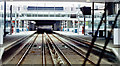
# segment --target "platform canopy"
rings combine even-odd
[[[120,2],[120,0],[6,0],[6,1],[51,1],[51,2]],[[2,1],[2,0],[1,0]],[[4,0],[3,0],[4,1]]]

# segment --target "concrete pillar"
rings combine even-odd
[[[66,27],[68,32],[69,30],[67,29],[69,29],[68,25],[68,21],[66,21]]]
[[[12,35],[12,5],[10,5],[10,22],[11,20],[10,29],[10,35]]]
[[[22,26],[22,31],[24,31],[24,22],[23,20],[21,24]]]
[[[65,25],[65,29],[67,28],[66,21],[64,21]],[[67,31],[68,30],[66,30],[66,31]]]
[[[62,21],[60,21],[60,30],[61,32],[63,27],[62,26]]]
[[[63,21],[63,28],[65,32],[65,21]]]
[[[67,31],[69,31],[68,21],[67,19],[66,24]]]
[[[68,27],[69,29],[74,27],[72,27],[73,25],[71,21],[70,21],[68,21]]]
[[[4,30],[1,26],[0,29],[0,45],[4,44],[3,43],[3,37],[4,33],[3,30]]]
[[[24,21],[24,31],[26,31],[26,22],[28,21]]]
[[[18,23],[18,28],[20,28],[20,24],[21,20],[19,20]]]
[[[79,19],[77,25],[78,23],[78,28],[77,31],[79,35],[80,24],[79,26],[79,24]]]
[[[28,26],[29,22],[26,23],[27,27],[27,31],[29,31],[29,24]]]
[[[6,0],[4,0],[4,24],[3,22],[4,26],[4,38],[6,35]]]
[[[55,24],[54,22],[54,30],[56,31],[60,31],[60,22],[56,22]]]
[[[65,21],[63,21],[64,25],[64,28],[66,28]]]
[[[21,20],[19,20],[18,23],[18,29],[20,33],[20,24]]]
[[[24,31],[26,31],[26,22],[28,21],[25,21],[24,24]]]
[[[65,24],[63,20],[63,29],[65,28]],[[64,31],[65,30],[63,30],[63,31]]]
[[[16,31],[17,27],[17,21],[15,19],[15,22],[14,33],[18,32]]]
[[[64,21],[62,21],[62,24],[64,30]]]
[[[17,27],[17,22],[16,17],[17,19],[17,13],[15,13],[15,21],[14,32],[14,33],[18,32],[16,31]]]
[[[25,30],[25,21],[26,23],[25,19],[22,23],[22,28],[24,32]]]
[[[3,44],[3,40],[4,30],[4,25],[5,27],[4,22],[3,20],[4,20],[1,16],[0,19],[0,46],[4,45]],[[5,7],[5,6],[4,5],[4,7]],[[0,54],[1,54],[1,53],[0,52]]]
[[[73,20],[73,31],[75,34],[75,20]]]

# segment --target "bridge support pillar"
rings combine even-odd
[[[69,21],[67,23],[69,31],[71,31],[71,29],[69,29],[74,27],[72,27],[72,23],[73,22]]]
[[[3,43],[3,36],[4,34],[3,29],[4,28],[0,27],[0,45],[4,44]]]
[[[61,20],[61,31],[63,31],[63,22]]]
[[[17,20],[15,20],[15,22],[14,33],[18,32],[16,31],[17,27]]]
[[[26,21],[24,21],[24,31],[27,31],[25,30],[26,28]]]
[[[21,22],[22,30],[23,32],[24,30],[24,21]]]
[[[17,28],[17,33],[21,32],[20,31],[20,24],[21,20],[18,20],[17,25],[18,23]]]
[[[79,24],[79,19],[77,25],[78,23],[78,27],[77,32],[79,34],[80,25]]]
[[[3,43],[3,39],[4,31],[4,21],[0,20],[0,47]]]
[[[73,31],[75,34],[75,20],[71,21],[73,22]]]
[[[14,33],[17,33],[17,22],[16,17],[17,19],[17,13],[15,13],[15,22],[14,29]]]
[[[67,19],[66,24],[67,31],[69,31],[69,21]]]
[[[66,26],[67,30],[66,30],[67,32],[69,28],[68,27],[68,21],[66,19]]]
[[[25,24],[27,24],[27,31],[29,31],[29,21]]]
[[[63,23],[63,31],[65,31],[65,21],[61,22]]]

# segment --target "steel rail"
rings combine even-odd
[[[48,46],[50,50],[51,55],[53,59],[54,64],[64,64],[64,62],[60,55],[58,51],[53,44],[51,40],[48,36],[46,33],[46,37],[47,36],[49,42],[48,45]]]
[[[45,51],[44,38],[44,34],[42,34],[42,65],[45,66],[46,65],[45,58]]]
[[[67,41],[63,41],[54,35],[52,33],[52,35],[64,44],[68,47],[79,55],[83,57],[84,58],[86,58],[84,55],[77,50],[78,48],[77,49],[74,45],[74,47],[70,45],[72,44],[65,42]],[[95,63],[88,58],[87,60],[92,64],[95,65]],[[79,50],[81,51],[80,48]],[[76,48],[76,49],[75,50],[75,48]]]
[[[50,39],[55,47],[63,57],[69,66],[72,66],[71,63],[64,54],[61,50],[61,49],[58,48],[58,47],[50,37],[48,34],[47,34]]]
[[[64,38],[69,40],[82,46],[86,48],[89,48],[91,46],[87,44],[87,46],[85,41],[85,44],[83,40],[82,43],[80,40],[80,42],[75,39],[69,38],[66,36],[66,37],[63,35],[55,33],[58,35]],[[113,55],[112,50],[111,48],[111,50],[106,47],[105,53],[106,51],[105,56],[106,57],[111,57],[113,59],[117,58]],[[100,50],[102,53],[103,47],[103,46],[100,47],[99,45],[97,48],[97,45],[94,45],[92,49],[93,50],[97,52],[99,51],[100,54]],[[89,42],[89,44],[90,44],[90,43]],[[94,55],[94,52],[93,53]]]
[[[53,66],[54,66],[55,62],[54,64],[54,58],[52,56],[52,49],[50,49],[50,47],[49,42],[46,42],[46,44],[48,47],[51,59],[52,59]]]
[[[71,37],[69,37],[56,33],[57,34],[67,39],[77,43],[84,46],[88,46],[88,48],[91,44],[91,43],[82,39],[78,38],[76,38],[81,40],[83,41],[79,41]],[[99,49],[102,50],[103,46],[102,46],[95,44],[94,44],[93,48]],[[109,52],[113,49],[108,48],[106,48],[106,52]]]
[[[53,64],[55,64],[57,63],[53,61],[56,59],[54,59],[52,51],[53,49],[52,50],[49,44],[50,43],[46,35],[46,33],[43,34],[45,34],[46,44],[49,50],[49,52],[51,56]]]
[[[33,44],[38,36],[38,34],[33,41],[34,42],[30,43],[29,47],[27,49],[18,62],[16,66],[20,66],[20,65],[27,55],[31,48]]]

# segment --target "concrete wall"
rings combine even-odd
[[[32,23],[29,24],[29,29],[30,31],[34,31],[35,29],[35,25]]]
[[[56,22],[54,25],[53,30],[56,31],[60,31],[61,28],[60,23],[61,22]]]

